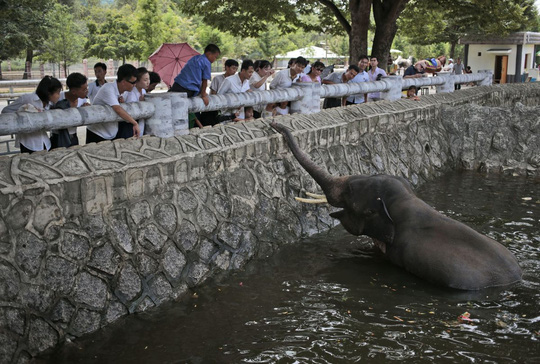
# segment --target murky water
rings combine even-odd
[[[450,174],[421,188],[418,195],[442,212],[473,227],[503,243],[516,255],[524,271],[523,282],[507,287],[476,292],[463,292],[440,288],[420,280],[389,263],[368,249],[369,239],[354,237],[339,229],[284,248],[275,256],[249,264],[246,269],[219,283],[210,283],[183,302],[168,304],[153,312],[130,316],[98,332],[64,345],[37,362],[64,363],[381,363],[402,360],[417,363],[429,362],[540,363],[540,181],[518,177],[480,175],[469,172]],[[457,320],[465,312],[470,313],[470,320]]]

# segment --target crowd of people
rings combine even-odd
[[[378,66],[379,62],[376,57],[361,56],[357,65],[351,65],[343,72],[332,72],[322,78],[326,65],[319,60],[312,64],[303,57],[291,59],[286,69],[276,72],[268,60],[244,60],[241,64],[231,58],[224,63],[224,73],[211,78],[211,64],[219,58],[221,53],[218,46],[209,43],[203,54],[192,57],[175,78],[168,92],[185,92],[190,97],[200,96],[204,104],[209,105],[208,88],[213,95],[289,88],[294,82],[309,82],[323,84],[355,83],[377,81],[388,74]],[[145,131],[144,120],[136,121],[119,104],[143,101],[146,94],[152,91],[161,81],[159,75],[143,67],[137,68],[130,64],[124,64],[118,68],[116,82],[106,82],[107,66],[101,62],[94,65],[95,81],[89,84],[87,77],[79,73],[71,73],[66,79],[67,91],[62,91],[62,85],[58,79],[48,76],[42,79],[34,93],[23,95],[3,109],[1,113],[10,113],[19,111],[38,112],[51,109],[63,109],[93,105],[109,105],[123,121],[116,123],[104,123],[88,125],[86,132],[86,143],[142,136]],[[283,102],[190,114],[189,123],[191,128],[289,114],[290,110],[289,102]],[[49,136],[46,131],[17,134],[16,143],[20,150],[27,153],[77,145],[79,142],[75,128],[52,130]],[[446,56],[418,61],[405,70],[404,78],[424,76],[428,73],[440,72],[446,65]],[[322,108],[331,108],[380,100],[380,92],[375,92],[339,98],[325,98]],[[456,75],[466,71],[459,58],[451,68]],[[407,98],[418,100],[417,91],[414,87],[407,91]]]

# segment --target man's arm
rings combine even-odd
[[[127,122],[133,125],[133,130],[135,138],[140,136],[140,130],[137,121],[132,118],[127,111],[126,111],[119,105],[113,105],[112,107],[113,109],[117,114],[119,116]]]
[[[206,91],[207,87],[208,81],[207,79],[203,79],[201,84],[200,95],[206,107],[209,103],[209,99]]]

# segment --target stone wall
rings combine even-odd
[[[191,134],[172,138],[145,137],[138,140],[122,140],[0,159],[0,362],[20,362],[55,345],[67,337],[76,337],[98,329],[129,313],[144,311],[178,297],[210,277],[240,268],[253,257],[271,254],[282,245],[330,228],[336,224],[328,215],[329,207],[301,205],[293,199],[305,191],[318,191],[316,184],[298,165],[279,136],[263,120],[200,130]],[[474,88],[454,93],[425,96],[418,102],[407,100],[375,103],[323,111],[317,114],[284,116],[275,119],[293,128],[302,148],[333,174],[386,173],[405,176],[416,186],[452,168],[480,168],[491,171],[506,170],[538,176],[540,84],[520,84]]]

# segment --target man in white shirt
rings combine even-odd
[[[289,68],[277,72],[274,78],[270,84],[270,89],[282,89],[291,87],[292,83],[297,81],[307,65],[307,60],[303,57],[298,57],[293,65]]]
[[[238,69],[239,64],[236,60],[232,59],[227,59],[224,66],[225,68],[225,72],[212,78],[210,86],[210,94],[217,94],[220,87],[223,83],[225,79],[230,76],[235,75]]]
[[[370,60],[370,64],[371,68],[367,73],[368,73],[369,81],[377,81],[381,80],[382,77],[386,77],[387,76],[386,72],[382,69],[378,67],[378,60],[375,56],[371,56]],[[376,92],[372,93],[368,93],[368,100],[371,101],[376,101],[380,100],[380,92]]]
[[[242,93],[250,90],[249,80],[254,72],[254,63],[250,60],[244,60],[242,64],[240,72],[225,79],[218,92],[218,95],[229,93]],[[241,119],[244,119],[243,107],[239,111],[234,109],[225,109],[221,111],[220,122],[225,122],[233,120],[237,117]],[[238,111],[238,115],[234,114]]]
[[[96,81],[89,84],[88,87],[88,97],[91,103],[93,100],[100,88],[107,82],[105,79],[107,71],[107,67],[103,62],[99,62],[94,65],[94,72],[96,77]]]
[[[357,75],[360,70],[357,65],[350,65],[346,72],[332,72],[322,80],[322,84],[333,84],[346,83],[353,79]],[[337,107],[344,106],[346,98],[338,98],[328,97],[324,99],[323,108],[324,109],[332,108]]]
[[[125,101],[126,93],[131,91],[137,81],[137,70],[132,64],[124,64],[118,68],[117,75],[117,81],[104,84],[94,99],[93,105],[106,105],[111,106],[118,115],[127,122],[133,125],[133,132],[135,137],[140,137],[140,132],[139,125],[120,105],[120,96]],[[87,126],[87,132],[86,143],[98,142],[102,141],[115,139],[118,132],[118,122],[113,122],[109,123],[95,124]]]
[[[369,81],[369,77],[366,69],[369,63],[369,60],[367,56],[363,55],[364,56],[360,56],[360,59],[358,63],[359,72],[353,79],[348,82],[353,83],[368,82]],[[346,101],[346,105],[360,104],[366,102],[367,102],[367,94],[356,94],[348,97]]]

